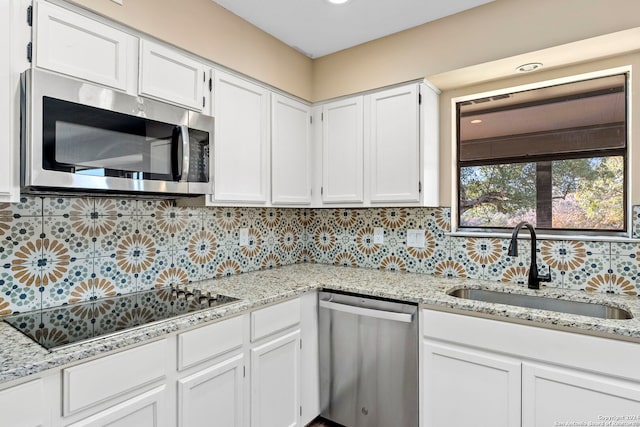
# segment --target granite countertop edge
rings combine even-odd
[[[482,316],[587,334],[640,342],[640,298],[555,288],[531,290],[521,285],[472,279],[452,278],[413,273],[395,272],[317,264],[296,264],[277,268],[191,283],[190,287],[240,298],[240,301],[170,319],[116,334],[61,348],[50,352],[4,322],[0,322],[0,336],[3,344],[0,348],[0,384],[12,381],[51,369],[58,368],[121,349],[158,339],[175,332],[188,330],[206,323],[238,315],[318,289],[336,290],[416,303],[423,307]],[[610,320],[462,299],[450,296],[446,293],[457,288],[476,288],[588,302],[602,303],[626,309],[632,313],[633,318],[625,320]]]

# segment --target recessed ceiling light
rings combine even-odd
[[[480,119],[473,119],[475,120],[471,120],[470,123],[473,124],[477,124],[482,123],[482,120]]]
[[[529,63],[521,65],[516,68],[516,71],[521,72],[529,72],[534,71],[542,67],[543,65],[544,64],[537,62],[533,62],[535,63]]]
[[[349,2],[351,0],[325,0],[331,4],[339,5],[344,4]]]

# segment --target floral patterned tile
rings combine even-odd
[[[203,266],[199,264],[193,262],[187,251],[188,250],[180,250],[173,253],[173,257],[171,267],[180,269],[186,272],[189,282],[200,280],[204,278]]]
[[[203,230],[204,223],[202,218],[198,217],[190,216],[186,216],[184,226],[173,235],[172,246],[171,250],[184,250],[188,248],[193,235]]]
[[[12,212],[14,217],[18,218],[23,217],[38,217],[42,216],[43,212],[43,200],[41,197],[33,196],[28,196],[22,195],[18,203],[12,204],[10,208]]]
[[[611,268],[610,273],[615,274],[620,277],[624,277],[634,283],[638,281],[639,267],[637,259],[634,253],[633,255],[621,256],[611,256]]]
[[[613,242],[611,245],[611,252],[612,256],[633,256],[637,258],[640,251],[640,243],[630,242],[622,242],[624,243]]]
[[[133,273],[124,270],[119,266],[115,256],[95,258],[94,263],[94,270],[93,279],[95,279],[94,285],[97,284],[103,284],[107,289],[113,287],[112,293],[121,294],[135,292],[137,288],[136,279]],[[94,289],[94,295],[98,295]]]
[[[3,267],[0,271],[0,299],[3,299],[0,303],[0,312],[6,314],[36,310],[41,308],[42,304],[42,294],[36,286],[29,286],[15,279],[12,270]]]
[[[173,240],[173,236],[157,227],[157,221],[155,217],[149,216],[144,217],[139,217],[138,224],[138,230],[141,234],[146,236],[153,240],[158,251],[167,252],[174,249]]]
[[[633,238],[640,238],[640,206],[636,205],[634,205],[632,211],[632,234]]]
[[[157,286],[160,275],[166,270],[170,268],[172,261],[172,256],[168,253],[159,253],[155,258],[152,266],[139,273],[138,272],[137,285],[137,291],[152,289]]]
[[[15,218],[10,222],[6,222],[4,223],[10,227],[5,233],[2,240],[7,242],[11,242],[15,245],[36,244],[37,241],[41,239],[42,229],[42,217],[21,217],[19,218]]]
[[[593,255],[587,255],[580,263],[573,268],[571,264],[567,264],[567,268],[559,271],[564,274],[563,283],[563,287],[574,289],[586,289],[590,282],[598,276],[603,276],[610,273],[611,265],[611,256]]]
[[[121,240],[136,234],[137,222],[135,217],[126,216],[120,217],[102,217],[96,220],[96,225],[100,223],[108,222],[108,227],[106,224],[102,230],[93,238],[95,242],[94,251],[94,257],[102,257],[115,255]]]
[[[51,216],[49,217],[44,217],[43,226],[43,237],[57,243],[65,248],[70,256],[78,258],[88,258],[93,257],[95,245],[91,235],[93,220],[89,217],[83,217],[75,222],[70,217]]]
[[[114,199],[115,204],[116,214],[118,217],[125,216],[132,216],[136,215],[137,209],[137,200],[131,199]]]

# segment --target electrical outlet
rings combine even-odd
[[[240,246],[249,246],[249,229],[247,228],[240,228],[239,233],[240,242]]]
[[[384,228],[380,227],[375,227],[377,228],[374,228],[373,240],[374,244],[380,244],[380,245],[384,243]]]
[[[425,248],[426,241],[425,237],[424,230],[414,229],[408,229],[407,232],[407,247],[421,248]]]

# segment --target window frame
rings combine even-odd
[[[626,144],[624,160],[624,178],[625,182],[624,195],[624,231],[564,229],[542,229],[539,234],[544,238],[567,239],[612,240],[629,239],[633,238],[633,207],[631,203],[631,189],[633,168],[631,164],[632,157],[631,120],[632,92],[631,87],[632,65],[612,68],[584,73],[488,91],[451,98],[451,168],[451,235],[478,237],[509,237],[512,229],[504,227],[483,228],[461,227],[459,223],[459,183],[460,175],[459,152],[459,140],[458,104],[463,102],[541,88],[622,74],[626,74]],[[499,159],[494,163],[501,164],[507,159]]]

